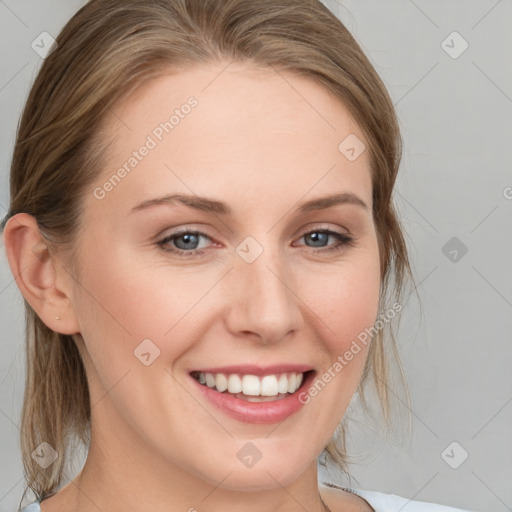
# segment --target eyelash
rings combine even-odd
[[[166,247],[166,244],[186,234],[197,235],[211,239],[207,234],[200,231],[190,230],[181,230],[166,237],[157,243],[164,251],[172,253],[179,256],[200,256],[204,254],[206,250],[194,250],[186,251],[179,249]],[[354,238],[348,235],[325,229],[318,229],[305,232],[298,238],[302,238],[313,233],[319,233],[331,235],[340,242],[336,245],[326,249],[322,248],[315,252],[327,253],[339,251],[348,246],[352,246],[354,242]]]

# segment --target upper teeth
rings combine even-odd
[[[220,373],[216,374],[199,372],[198,379],[201,384],[205,384],[211,388],[215,388],[220,392],[227,390],[231,393],[242,393],[246,395],[255,396],[276,396],[280,393],[294,393],[301,385],[303,378],[303,374],[294,372],[277,375],[268,375],[261,377],[253,375],[244,375],[232,374],[228,375]]]

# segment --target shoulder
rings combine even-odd
[[[40,507],[39,502],[35,501],[34,501],[20,510],[20,512],[41,512],[41,508]]]
[[[429,502],[422,502],[413,500],[392,494],[388,494],[374,491],[370,491],[358,489],[351,489],[351,491],[365,499],[375,510],[375,512],[389,512],[393,511],[412,512],[469,512],[461,509]]]
[[[389,494],[373,491],[341,487],[331,483],[325,482],[320,485],[355,494],[362,498],[373,508],[375,512],[466,512],[471,512],[466,510],[461,509],[428,502],[424,502],[416,501],[393,494]]]

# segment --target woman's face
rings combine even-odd
[[[179,470],[224,487],[251,491],[290,483],[312,465],[336,429],[360,380],[369,347],[364,347],[348,361],[344,356],[360,333],[373,324],[377,316],[380,284],[378,245],[372,215],[372,187],[368,152],[361,145],[363,134],[342,103],[314,81],[287,73],[223,63],[191,69],[151,81],[111,111],[105,127],[105,140],[113,140],[101,175],[86,195],[72,303],[83,340],[77,340],[83,352],[90,387],[93,421],[93,447],[122,458],[126,467],[151,459],[149,471]],[[254,368],[226,368],[254,365],[269,377],[263,385],[271,394],[287,385],[293,389],[293,376],[286,380],[280,374],[311,369],[303,387],[282,402],[254,403],[208,388],[193,378],[191,372],[214,370],[227,376],[238,373],[248,393],[262,380],[243,376],[256,373]],[[339,194],[343,201],[323,208],[301,208],[305,203]],[[315,381],[322,381],[313,397],[305,393]],[[188,196],[187,201],[161,199],[173,195]],[[229,379],[235,393],[237,377]],[[224,378],[214,376],[221,389]]]

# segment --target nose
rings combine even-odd
[[[285,260],[285,255],[279,255],[279,250],[271,251],[267,247],[254,262],[250,263],[235,254],[235,262],[233,270],[229,274],[227,286],[231,288],[228,294],[230,298],[227,305],[228,311],[226,317],[227,327],[235,337],[251,337],[263,344],[275,344],[289,336],[300,328],[302,320],[300,308],[301,301],[297,291],[297,276],[292,273],[292,269]]]

